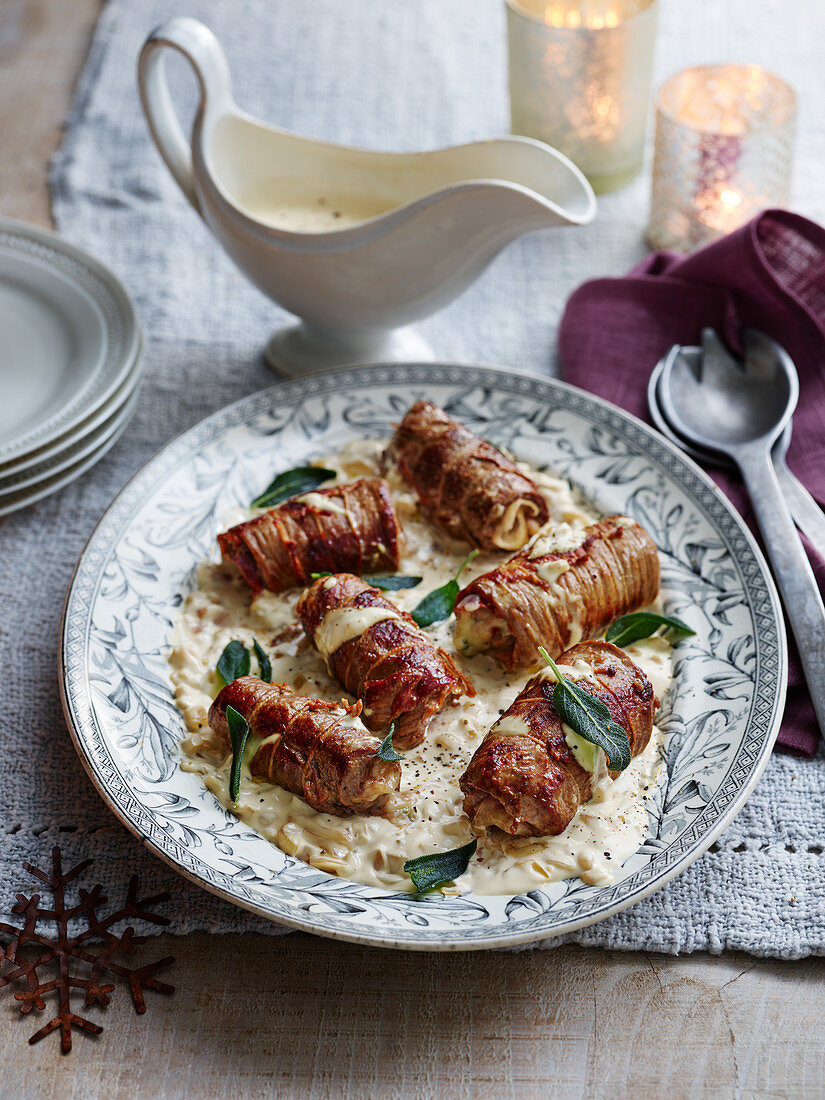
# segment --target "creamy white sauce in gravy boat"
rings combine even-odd
[[[333,191],[314,194],[308,191],[305,181],[282,179],[261,180],[245,192],[239,205],[248,216],[273,228],[296,233],[324,233],[350,227],[383,214],[400,204],[388,196],[382,197],[356,192],[340,193]]]

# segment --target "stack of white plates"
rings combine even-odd
[[[141,367],[141,333],[134,309],[120,282],[97,260],[45,230],[0,218],[0,452],[0,516],[22,508],[60,489],[83,474],[110,449],[122,433],[135,406]]]

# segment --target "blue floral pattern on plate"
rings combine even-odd
[[[743,803],[764,768],[779,728],[788,662],[781,611],[767,567],[744,524],[710,479],[659,435],[627,414],[561,382],[496,369],[438,364],[393,364],[317,376],[256,393],[206,419],[166,447],[139,472],[103,516],[80,559],[68,593],[61,634],[61,674],[65,711],[79,755],[103,798],[128,827],[177,870],[204,887],[267,918],[323,935],[379,945],[435,950],[501,947],[559,935],[616,913],[665,884],[705,850]],[[660,718],[666,737],[663,777],[649,805],[649,829],[644,843],[609,887],[588,886],[576,878],[516,897],[412,897],[329,876],[286,855],[222,808],[197,776],[178,768],[183,723],[173,698],[166,665],[176,611],[192,582],[195,563],[214,555],[220,515],[233,505],[245,506],[265,475],[340,448],[350,438],[385,436],[414,400],[432,398],[477,432],[526,460],[567,477],[602,512],[628,514],[646,526],[660,549],[665,610],[686,620],[697,633],[676,648],[675,681]]]

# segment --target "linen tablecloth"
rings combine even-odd
[[[62,717],[56,679],[56,647],[61,603],[73,565],[94,523],[126,479],[167,440],[226,403],[274,381],[261,361],[260,348],[283,316],[237,273],[179,193],[151,144],[138,104],[133,68],[142,40],[157,23],[175,14],[191,14],[210,24],[227,48],[238,102],[262,119],[312,136],[388,149],[419,149],[499,134],[507,131],[504,12],[502,0],[300,0],[110,0],[101,18],[51,178],[58,230],[111,265],[136,301],[147,336],[146,374],[137,414],[124,438],[92,472],[58,495],[0,522],[0,624],[4,673],[0,767],[5,838],[0,851],[0,913],[9,914],[17,890],[29,888],[22,860],[46,862],[53,843],[63,844],[66,860],[92,856],[95,874],[112,900],[135,869],[149,890],[170,888],[172,931],[278,929],[190,885],[153,857],[113,817],[93,789],[73,751]],[[735,948],[787,958],[825,952],[825,798],[825,764],[822,753],[812,762],[774,755],[754,796],[711,851],[668,887],[621,915],[568,937],[583,944],[673,952]],[[419,328],[442,358],[555,372],[555,330],[567,295],[584,279],[622,273],[643,256],[649,180],[644,176],[622,191],[601,200],[597,221],[586,229],[538,233],[511,246],[467,294]],[[656,79],[694,61],[733,60],[760,61],[796,82],[802,102],[795,208],[825,221],[825,195],[818,178],[825,161],[825,118],[816,113],[825,13],[815,0],[792,9],[773,0],[679,3],[663,2]],[[191,102],[193,82],[180,65],[176,83]]]

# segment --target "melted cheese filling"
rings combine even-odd
[[[347,642],[358,637],[378,622],[400,618],[399,614],[386,608],[368,606],[364,607],[345,607],[333,609],[326,614],[315,632],[315,645],[320,653],[326,660]]]
[[[308,492],[293,498],[294,502],[306,504],[308,507],[313,507],[322,512],[333,513],[345,515],[347,514],[346,508],[339,502],[334,499],[317,492]]]
[[[536,533],[528,547],[528,559],[532,561],[550,554],[559,554],[568,552],[577,548],[583,543],[585,523],[562,522],[553,526],[548,530],[543,529]]]
[[[250,751],[246,751],[236,815],[285,852],[327,872],[394,891],[413,889],[402,864],[414,856],[455,848],[474,836],[463,809],[458,780],[484,736],[513,701],[532,673],[505,671],[485,655],[465,659],[454,651],[451,619],[427,630],[434,642],[447,650],[475,685],[477,697],[458,699],[435,716],[424,744],[404,754],[401,788],[387,817],[357,816],[342,818],[315,812],[299,797],[249,774]],[[198,773],[223,806],[231,808],[228,786],[231,758],[218,749],[207,723],[208,708],[219,688],[215,665],[227,642],[236,638],[249,647],[256,638],[273,663],[273,682],[287,682],[301,694],[337,702],[346,695],[327,670],[323,656],[305,639],[294,611],[301,589],[278,595],[264,592],[250,604],[248,588],[232,569],[205,562],[198,568],[196,588],[186,598],[177,619],[169,665],[176,700],[188,730],[181,745],[183,769]],[[645,838],[648,818],[644,794],[654,787],[661,764],[661,735],[656,727],[648,747],[613,783],[607,775],[603,752],[586,743],[569,742],[583,766],[594,772],[594,793],[560,836],[537,838],[484,836],[468,869],[445,893],[519,894],[574,875],[591,884],[608,884]],[[403,610],[412,610],[425,595],[454,575],[466,557],[466,547],[438,531],[419,514],[414,495],[392,470],[387,476],[396,510],[405,532],[406,550],[398,571],[423,576],[419,587],[390,593],[389,599]],[[552,524],[581,528],[596,518],[579,505],[567,483],[524,466],[547,500]],[[338,470],[340,482],[376,474],[383,441],[359,441],[322,462]],[[661,700],[670,684],[670,645],[660,637],[629,645],[627,652],[651,679]],[[329,652],[362,630],[364,610],[391,617],[385,609],[365,608],[356,616],[340,616],[331,622],[323,646]],[[503,561],[502,553],[482,553],[465,569],[463,584]],[[515,719],[507,718],[498,728],[518,734]],[[573,679],[585,674],[577,666],[561,670]]]
[[[496,544],[503,549],[512,551],[521,548],[527,542],[530,531],[530,520],[539,514],[539,507],[532,501],[520,498],[509,503],[505,508],[498,533],[495,539]]]
[[[560,577],[570,569],[570,565],[564,558],[560,558],[546,562],[542,562],[536,566],[536,574],[543,580],[551,586],[554,586]]]

